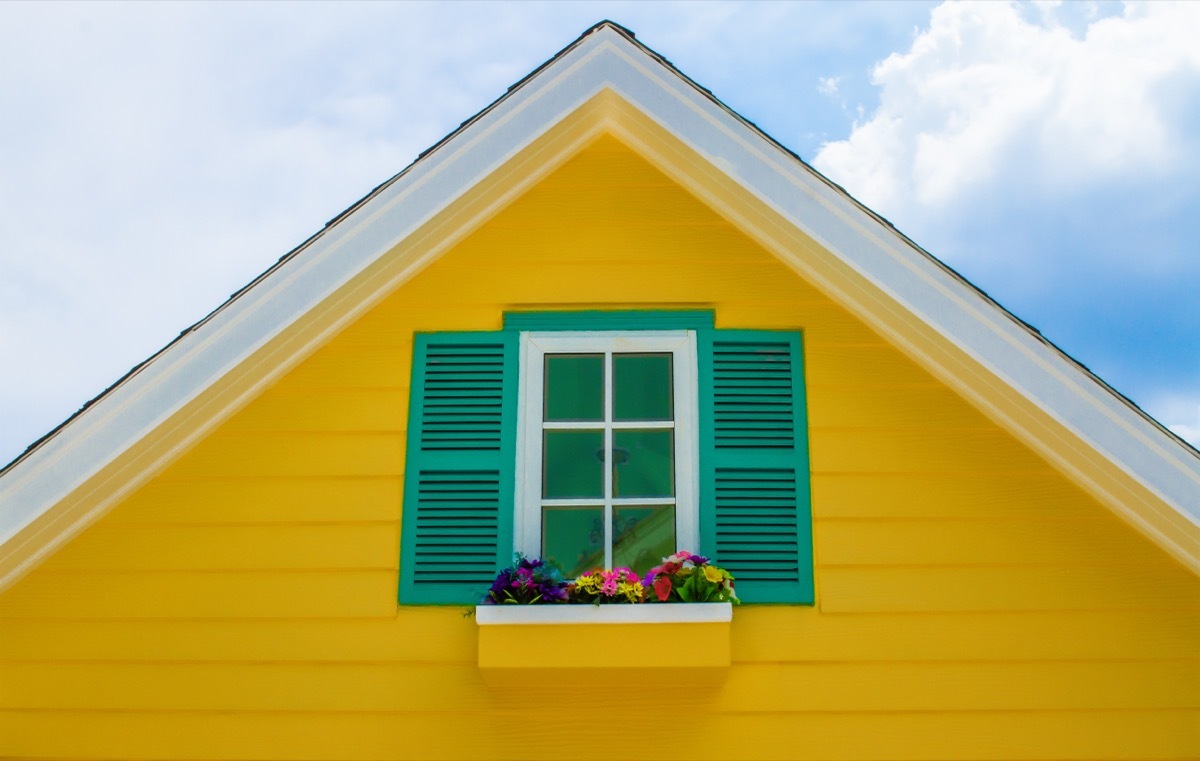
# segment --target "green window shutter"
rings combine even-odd
[[[699,381],[700,438],[700,515],[701,551],[734,574],[740,599],[752,603],[810,603],[814,602],[808,446],[801,335],[796,332],[736,330],[703,330],[697,334]]]
[[[471,604],[480,600],[498,571],[511,562],[518,368],[518,334],[511,332],[416,334],[414,344],[402,527],[399,600],[407,604]]]

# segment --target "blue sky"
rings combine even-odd
[[[0,4],[0,221],[8,238],[0,253],[0,461],[6,462],[281,256],[598,20],[612,18],[982,288],[1181,436],[1200,445],[1200,53],[1191,43],[1200,31],[1200,4],[1038,3],[459,3]]]

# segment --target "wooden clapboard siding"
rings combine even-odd
[[[602,138],[329,343],[0,599],[0,756],[44,758],[467,758],[1172,759],[1200,758],[1200,581],[869,329],[614,140]],[[739,608],[732,625],[733,664],[726,678],[689,693],[683,704],[704,713],[700,723],[643,715],[657,694],[678,700],[679,690],[645,675],[525,675],[497,685],[476,669],[475,623],[459,609],[395,606],[409,378],[414,330],[498,330],[504,310],[580,307],[715,309],[717,327],[803,329],[810,424],[817,605]],[[529,710],[513,708],[512,695],[546,695],[564,706],[600,699],[628,707],[627,732],[528,731]],[[623,658],[649,644],[617,642]]]
[[[1112,522],[1117,519],[1097,510],[1095,501],[1051,469],[1038,472],[939,473],[932,489],[928,473],[820,473],[813,476],[814,512],[817,518],[872,519],[1012,519],[1017,520],[1081,518]]]
[[[343,393],[351,391],[382,389],[394,392],[399,389],[407,389],[410,380],[411,364],[411,344],[396,346],[344,346],[339,343],[333,343],[317,352],[281,382],[279,390],[286,391],[296,389],[337,390]]]
[[[269,477],[280,478],[318,476],[331,477],[397,476],[402,472],[404,453],[403,437],[394,432],[343,433],[322,432],[317,435],[306,435],[302,432],[237,434],[218,432],[207,439],[167,472],[164,478],[182,479],[253,477]]]
[[[1159,710],[898,712],[822,711],[791,715],[786,735],[779,735],[780,715],[722,715],[716,731],[698,732],[693,723],[664,721],[652,731],[606,732],[591,733],[585,743],[571,735],[568,757],[587,761],[683,757],[739,760],[748,758],[857,760],[867,757],[900,761],[915,759],[954,761],[967,757],[999,761],[1010,759],[1195,759],[1181,740],[1196,742],[1197,710]],[[186,756],[234,760],[250,758],[369,759],[561,758],[570,727],[530,730],[528,710],[505,708],[487,712],[440,713],[317,711],[261,712],[195,711],[120,712],[18,711],[0,713],[0,733],[15,757],[67,758],[77,753],[80,738],[87,738],[89,753],[101,758],[156,759]],[[416,743],[422,737],[437,737],[438,742]]]
[[[1015,610],[1119,610],[1134,609],[1200,611],[1200,596],[1195,593],[1195,577],[1179,565],[1141,566],[1012,566],[968,565],[944,566],[919,565],[915,566],[833,567],[820,569],[823,612],[901,612]]]
[[[723,714],[771,714],[828,711],[944,711],[948,700],[968,710],[1029,710],[1200,709],[1200,663],[1156,661],[1030,663],[959,661],[955,662],[819,663],[747,663],[733,669],[723,682],[706,691],[706,711]],[[73,710],[318,711],[376,711],[426,713],[483,713],[494,706],[495,697],[478,667],[471,663],[169,663],[71,663],[18,663],[9,667],[12,677],[32,686],[16,698],[0,695],[0,709]],[[618,672],[586,675],[574,680],[560,680],[552,674],[523,678],[517,683],[526,688],[542,683],[565,705],[622,704],[629,700],[629,676]]]
[[[305,388],[297,386],[276,387],[265,393],[252,405],[227,423],[222,430],[231,433],[366,433],[373,432],[388,433],[405,430],[408,412],[401,398],[407,391],[407,384],[403,387],[369,387],[345,389],[334,395],[320,388]]]
[[[822,567],[877,566],[1060,566],[1099,567],[1116,566],[1161,567],[1169,574],[1175,567],[1151,543],[1130,543],[1127,539],[1127,527],[1114,520],[1081,519],[1030,519],[1022,521],[1008,519],[818,520],[815,527],[822,550]]]
[[[1195,658],[1195,643],[1200,637],[1200,612],[1149,610],[923,612],[919,614],[868,613],[832,616],[808,607],[765,606],[739,609],[734,625],[733,658],[737,663],[943,661],[1184,661]],[[461,662],[474,644],[474,628],[462,625],[462,610],[451,608],[411,608],[389,619],[144,619],[10,618],[0,636],[6,658],[15,661],[197,662],[202,661],[259,662]],[[1103,636],[1081,637],[1080,632],[1104,632]]]
[[[133,495],[105,519],[104,525],[152,525],[265,524],[288,523],[293,524],[390,521],[399,524],[401,492],[399,480],[392,476],[349,477],[345,476],[275,478],[253,477],[185,480],[157,479]]]
[[[198,525],[193,524],[101,525],[78,540],[78,551],[50,558],[43,566],[45,571],[110,572],[144,571],[159,572],[219,570],[225,571],[326,570],[366,568],[390,570],[399,552],[398,525],[395,521],[362,522],[354,523],[342,521],[321,524],[303,523],[286,524]]]
[[[395,601],[382,599],[378,592],[396,584],[397,571],[370,569],[230,571],[206,569],[202,571],[74,571],[70,572],[38,571],[0,600],[0,615],[7,619],[201,619],[350,618],[395,615]]]

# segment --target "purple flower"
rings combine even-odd
[[[510,576],[507,571],[503,571],[496,577],[489,590],[489,597],[495,597],[501,594],[508,585]]]
[[[547,602],[561,603],[568,601],[564,582],[558,569],[548,566],[541,559],[530,559],[517,555],[512,566],[499,572],[481,603],[486,604],[531,604]]]

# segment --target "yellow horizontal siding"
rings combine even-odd
[[[1187,709],[1127,711],[865,712],[816,711],[789,715],[783,733],[780,714],[737,715],[703,714],[704,721],[665,721],[645,727],[636,702],[636,723],[626,731],[580,733],[552,714],[550,727],[530,727],[529,706],[483,712],[411,713],[369,712],[87,712],[41,711],[0,712],[0,733],[13,757],[67,759],[84,747],[95,757],[133,759],[244,759],[251,758],[356,759],[570,758],[591,761],[658,758],[858,760],[866,757],[890,761],[958,761],[965,758],[1000,761],[1017,758],[1049,761],[1098,759],[1194,761],[1200,726],[1200,711]],[[416,742],[425,737],[439,738],[434,742]]]
[[[831,614],[806,608],[767,607],[738,609],[733,625],[733,655],[735,662],[812,662],[827,661],[874,662],[923,660],[932,661],[962,660],[985,661],[1139,660],[1144,659],[1188,660],[1196,658],[1195,642],[1200,640],[1200,613],[1171,610],[1070,611],[1066,610],[953,612]]]
[[[1127,526],[1103,518],[1099,520],[892,520],[820,520],[815,527],[823,567],[842,565],[1094,565],[1162,565],[1172,569],[1171,561],[1147,541],[1130,544]],[[233,570],[317,568],[390,568],[398,554],[398,521],[277,525],[167,525],[129,526],[117,524],[102,526],[78,539],[76,550],[50,558],[42,570]]]
[[[829,384],[810,384],[808,388],[810,426],[820,429],[835,428],[929,429],[933,428],[990,429],[992,425],[981,413],[956,396],[948,398],[943,387],[934,383],[900,385],[890,382],[887,376],[866,375],[868,382],[856,387],[831,380]],[[815,349],[809,352],[805,363],[816,372],[823,362]]]
[[[396,614],[395,591],[398,579],[396,570],[363,569],[319,571],[184,571],[162,572],[130,571],[35,571],[0,599],[0,618],[122,619],[193,618],[287,618],[390,617]]]
[[[604,220],[593,219],[575,225],[570,244],[570,261],[581,264],[603,263],[633,266],[644,260],[650,251],[657,263],[674,263],[680,266],[692,266],[697,262],[726,263],[734,258],[741,261],[769,264],[773,259],[768,252],[753,244],[731,226],[706,220],[703,225],[662,224],[661,220],[624,219],[621,225],[604,224]],[[522,252],[523,262],[555,264],[563,260],[563,246],[556,220],[547,225],[527,228],[523,232],[526,242]],[[519,225],[503,216],[461,244],[459,251],[469,256],[490,257],[499,263],[496,252],[509,244],[508,237],[515,231],[520,231]]]
[[[716,328],[745,328],[760,329],[799,328],[803,331],[806,355],[823,344],[879,344],[882,340],[877,334],[843,309],[829,302],[820,305],[800,303],[789,300],[773,302],[762,299],[750,299],[717,302]],[[854,383],[880,383],[884,378],[853,378]],[[781,269],[771,277],[792,277],[791,273]]]
[[[1047,469],[1039,472],[1018,472],[938,473],[934,481],[928,473],[854,472],[813,474],[812,482],[814,514],[819,518],[886,519],[1015,519],[1110,518],[1109,514],[1100,511],[1094,501],[1058,474]]]
[[[777,663],[931,661],[1189,660],[1197,658],[1195,645],[1200,639],[1200,612],[1173,610],[1069,611],[1013,611],[831,614],[808,607],[765,606],[738,608],[733,623],[732,656],[735,663]],[[475,623],[458,607],[403,608],[395,617],[370,619],[247,620],[7,619],[0,635],[0,649],[7,661],[62,661],[379,662],[474,662]]]
[[[985,429],[868,429],[810,428],[810,456],[812,473],[876,473],[907,472],[937,474],[951,472],[988,473],[1000,472],[1035,473],[1048,471],[1051,467],[1006,432],[993,427]]]
[[[806,383],[814,388],[830,387],[835,390],[847,387],[846,378],[856,378],[871,385],[877,396],[886,396],[878,393],[880,388],[915,386],[938,388],[936,380],[925,370],[887,346],[868,344],[839,344],[831,345],[819,343],[806,349]],[[973,417],[966,412],[971,409],[965,402],[957,407],[976,424],[984,423],[984,418],[976,412]]]
[[[402,488],[400,476],[354,477],[263,477],[175,479],[159,478],[138,491],[105,519],[103,526],[131,524],[185,524],[190,525],[256,523],[285,524],[399,521]]]
[[[370,433],[337,433],[314,435],[259,433],[240,435],[217,433],[210,437],[164,473],[163,478],[296,477],[327,476],[351,477],[370,476],[397,476],[403,472],[404,452],[404,438],[402,432]]]
[[[166,571],[308,569],[392,569],[399,552],[399,521],[371,523],[339,523],[276,525],[102,525],[79,539],[77,551],[52,557],[42,567],[42,571]]]
[[[1005,567],[967,565],[932,567],[840,567],[818,568],[822,612],[904,612],[1006,610],[1112,610],[1135,609],[1200,611],[1200,597],[1194,575],[1177,563],[1151,566],[1031,566],[1016,564]],[[1098,636],[1081,631],[1080,636]]]
[[[318,388],[272,389],[226,423],[222,430],[233,433],[260,432],[401,432],[407,425],[407,385],[403,388],[348,388],[334,389]]]
[[[408,345],[392,346],[345,346],[335,343],[320,350],[294,370],[279,385],[280,390],[303,389],[407,389],[410,380],[411,366],[411,336]]]
[[[5,658],[15,661],[44,660],[144,661],[149,660],[185,661],[320,662],[473,662],[476,627],[472,619],[464,619],[462,608],[406,608],[398,615],[394,615],[380,618],[343,619],[321,618],[274,620],[217,619],[213,620],[97,620],[9,619],[0,635]]]
[[[795,298],[788,279],[780,277],[782,266],[777,262],[764,263],[733,261],[687,267],[654,261],[621,268],[602,263],[560,261],[553,263],[496,263],[474,262],[461,266],[433,266],[405,287],[405,298],[415,304],[441,305],[446,303],[446,294],[452,293],[455,300],[476,303],[495,299],[497,281],[505,280],[507,300],[516,302],[573,304],[651,301],[690,301],[715,281],[721,283],[722,297],[728,299],[786,302]]]
[[[55,758],[587,758],[1061,759],[1200,758],[1200,582],[856,319],[614,140],[605,138],[584,151],[351,326],[0,599],[0,756]],[[679,704],[703,713],[702,723],[644,711],[658,699],[680,700],[677,687],[628,676],[510,676],[505,685],[485,681],[475,666],[475,623],[458,608],[401,608],[395,605],[411,346],[414,331],[499,329],[504,310],[567,308],[713,308],[718,327],[803,329],[811,437],[817,606],[740,607],[732,622],[732,669]],[[562,710],[600,698],[629,707],[627,731],[529,730],[527,708],[513,709],[513,694],[552,695]],[[655,643],[625,643],[615,630],[614,645],[624,658]]]
[[[1085,519],[1041,520],[1031,518],[1019,521],[990,519],[946,521],[941,519],[865,520],[818,520],[814,528],[821,551],[821,566],[1019,565],[1062,566],[1120,566],[1129,565],[1162,566],[1170,572],[1175,568],[1174,562],[1148,541],[1131,541],[1128,527],[1113,518],[1099,516]]]
[[[1112,662],[940,662],[743,664],[705,691],[705,712],[728,715],[844,711],[1082,710],[1200,708],[1200,660]],[[502,706],[502,696],[493,694],[484,674],[474,663],[441,664],[419,663],[26,663],[7,666],[12,677],[31,686],[19,696],[0,695],[0,709],[99,710],[480,712]],[[521,694],[551,694],[564,707],[590,704],[619,705],[631,700],[630,674],[595,671],[568,680],[561,674],[541,672],[506,675],[506,683],[518,687]],[[653,687],[656,677],[647,675],[647,686]]]

